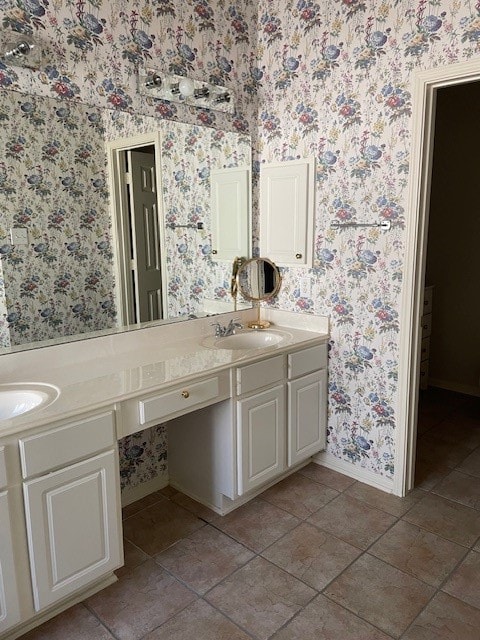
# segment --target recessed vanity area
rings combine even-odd
[[[212,335],[211,318],[164,326],[3,356],[9,379],[48,383],[60,393],[51,403],[0,423],[0,501],[2,536],[0,560],[2,568],[0,638],[14,638],[57,612],[114,581],[113,571],[123,564],[120,485],[116,439],[161,423],[168,422],[168,459],[170,484],[223,515],[307,462],[325,446],[328,320],[266,309],[263,316],[273,324],[268,331],[276,337],[274,343],[248,346],[248,336],[258,334],[247,329],[235,333],[247,343],[226,346]],[[256,318],[256,310],[220,316],[222,324],[236,317],[245,325]]]

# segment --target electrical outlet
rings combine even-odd
[[[300,279],[300,296],[306,298],[311,298],[312,292],[312,281],[311,277],[304,277]]]
[[[11,243],[14,245],[28,245],[28,229],[25,227],[13,227],[10,231],[11,239]]]

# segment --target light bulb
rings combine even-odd
[[[194,93],[194,83],[191,79],[187,78],[182,78],[179,83],[179,88],[180,94],[186,98],[191,97]]]

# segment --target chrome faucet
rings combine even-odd
[[[222,326],[219,322],[211,323],[215,328],[215,337],[219,338],[220,337],[226,337],[234,334],[236,329],[242,329],[243,325],[236,319],[231,319],[228,325]]]

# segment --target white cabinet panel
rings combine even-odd
[[[13,556],[9,511],[8,506],[8,496],[6,492],[0,493],[0,634],[20,621],[18,597]]]
[[[326,447],[326,410],[327,404],[326,387],[327,375],[326,370],[321,370],[288,383],[289,412],[288,429],[289,439],[288,456],[288,465],[292,466],[311,456]]]
[[[314,158],[301,160],[262,165],[260,175],[260,252],[279,265],[313,266],[314,175]]]
[[[263,484],[280,473],[285,469],[285,409],[284,386],[282,385],[237,402],[238,438],[238,491],[239,495]]]
[[[213,260],[232,261],[235,257],[250,256],[250,231],[249,227],[250,213],[250,170],[246,167],[219,170],[212,170],[210,178],[211,186],[212,256]]]
[[[116,451],[109,451],[93,458],[39,478],[24,483],[24,495],[27,520],[27,528],[35,609],[40,610],[67,596],[76,590],[103,576],[121,564],[121,534],[117,513],[117,474]]]

